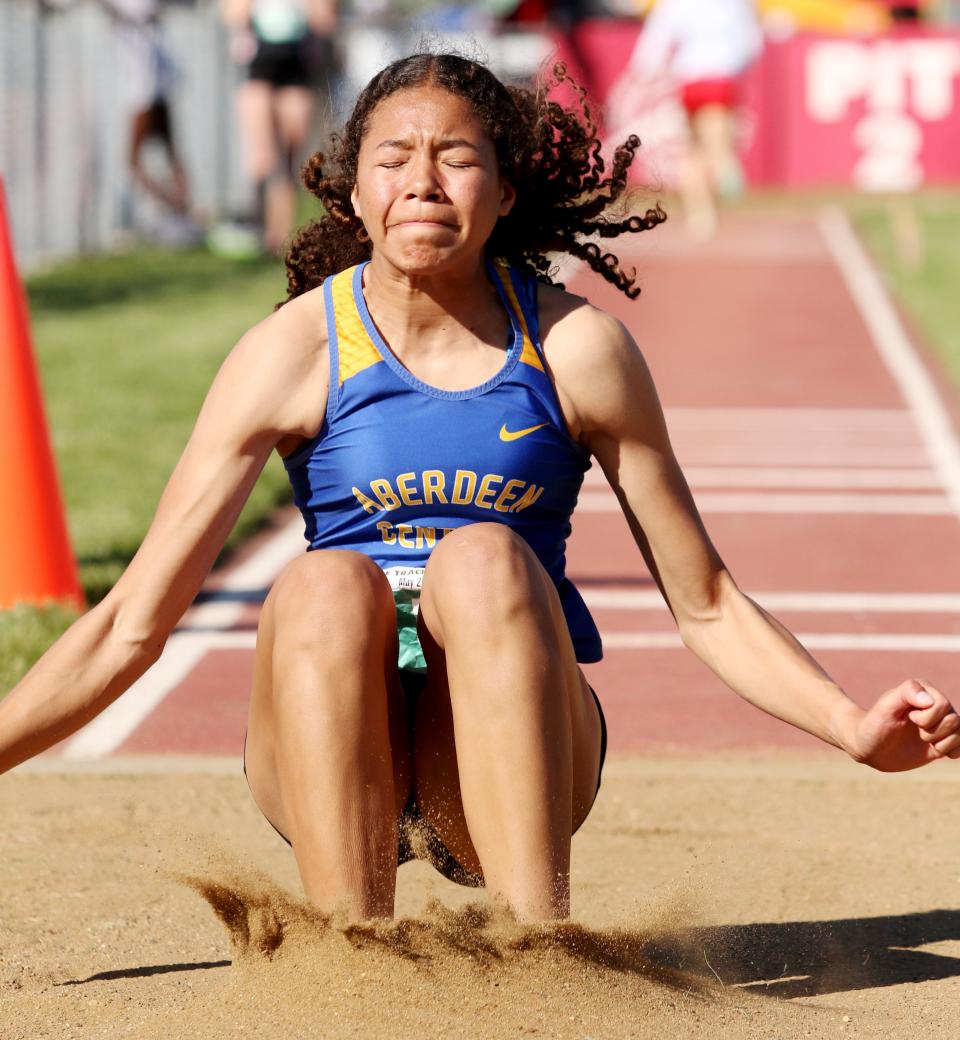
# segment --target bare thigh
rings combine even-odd
[[[426,687],[415,709],[413,729],[414,787],[420,811],[458,862],[473,873],[481,873],[480,861],[470,836],[460,792],[460,770],[446,655],[433,636],[421,610],[419,633],[428,667]],[[572,756],[572,834],[583,823],[595,800],[599,779],[602,725],[596,701],[576,661],[565,618],[553,583],[529,549],[521,546],[531,581],[538,584],[533,599],[544,596],[550,613],[541,629],[550,656],[562,664],[562,679],[556,691],[557,697],[565,699],[569,709]],[[492,677],[487,692],[492,706],[512,694],[493,687],[497,680]],[[482,597],[479,574],[470,590]]]
[[[356,639],[358,669],[372,643],[376,669],[382,669],[386,693],[390,747],[392,755],[395,804],[398,817],[408,799],[411,786],[411,759],[408,715],[397,672],[397,647],[392,598],[379,604],[389,617],[389,632],[381,624],[380,647],[370,632],[369,605],[357,594],[345,601],[341,584],[348,579],[355,585],[357,575],[346,572],[333,588],[324,583],[331,577],[316,565],[322,563],[321,553],[309,553],[299,558],[285,570],[269,593],[262,611],[258,631],[245,754],[245,769],[253,797],[269,822],[285,837],[290,836],[278,772],[277,710],[278,658],[282,655],[285,670],[291,664],[290,655],[300,655],[303,674],[309,679],[314,658],[324,652],[330,642],[321,633],[351,633]],[[351,560],[349,566],[356,565],[376,583],[377,575],[369,568],[376,567],[365,560]],[[317,711],[327,711],[321,702],[316,704]]]

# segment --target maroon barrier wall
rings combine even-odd
[[[960,32],[921,30],[864,38],[800,34],[781,41],[768,40],[764,55],[749,73],[745,84],[742,152],[749,180],[757,184],[792,186],[845,185],[873,191],[904,191],[926,184],[960,184]],[[598,100],[614,97],[621,114],[610,131],[621,137],[635,117],[641,119],[641,128],[667,156],[657,169],[669,182],[670,136],[682,131],[682,113],[654,83],[638,87],[632,105],[622,106],[629,77],[624,73],[639,30],[634,22],[597,21],[581,23],[571,41],[557,41],[558,53]]]

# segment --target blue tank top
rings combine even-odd
[[[284,460],[296,502],[305,519],[309,549],[343,549],[364,552],[384,570],[394,590],[419,590],[425,565],[435,544],[452,530],[474,522],[504,522],[528,543],[557,587],[578,660],[591,663],[602,657],[601,638],[586,605],[565,574],[565,546],[571,517],[590,457],[568,434],[556,394],[546,371],[538,331],[535,278],[524,272],[490,265],[487,270],[510,319],[511,342],[502,368],[480,387],[447,392],[420,381],[399,362],[374,326],[362,292],[363,264],[327,278],[323,287],[329,343],[330,379],[326,417],[318,435]]]

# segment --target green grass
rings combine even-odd
[[[226,353],[245,329],[267,314],[284,287],[276,263],[227,263],[200,251],[180,254],[145,251],[125,256],[75,262],[28,282],[34,336],[73,544],[88,599],[99,600],[114,583],[141,541],[167,478],[187,439],[204,395]],[[274,461],[258,484],[232,541],[263,519],[287,484],[281,467]]]
[[[955,386],[960,390],[960,250],[960,192],[917,197],[911,205],[920,233],[923,255],[915,265],[906,261],[889,210],[879,205],[857,207],[855,218],[858,229],[880,266],[890,287],[905,308],[929,347],[940,357]]]
[[[173,253],[144,249],[124,256],[79,259],[29,279],[27,286],[34,340],[73,545],[88,602],[98,601],[116,581],[142,540],[163,487],[187,439],[205,393],[225,355],[244,330],[268,313],[285,288],[282,268],[273,261],[228,262],[203,252]],[[70,611],[22,608],[0,614],[0,692],[7,689],[71,619]],[[281,463],[274,457],[259,481],[229,541],[231,547],[255,529],[290,492]]]
[[[77,616],[74,610],[66,606],[54,605],[43,607],[20,605],[13,609],[0,612],[0,694],[7,691],[32,665],[49,645],[68,627]]]

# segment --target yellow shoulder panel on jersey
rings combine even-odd
[[[350,377],[382,360],[381,356],[364,327],[353,294],[354,267],[335,275],[332,287],[332,295],[337,336],[339,379],[340,386]]]
[[[523,311],[515,292],[507,265],[498,265],[497,271],[511,306],[518,320],[523,336],[523,345],[519,360],[524,363],[543,371],[543,365],[537,352],[533,345]]]

